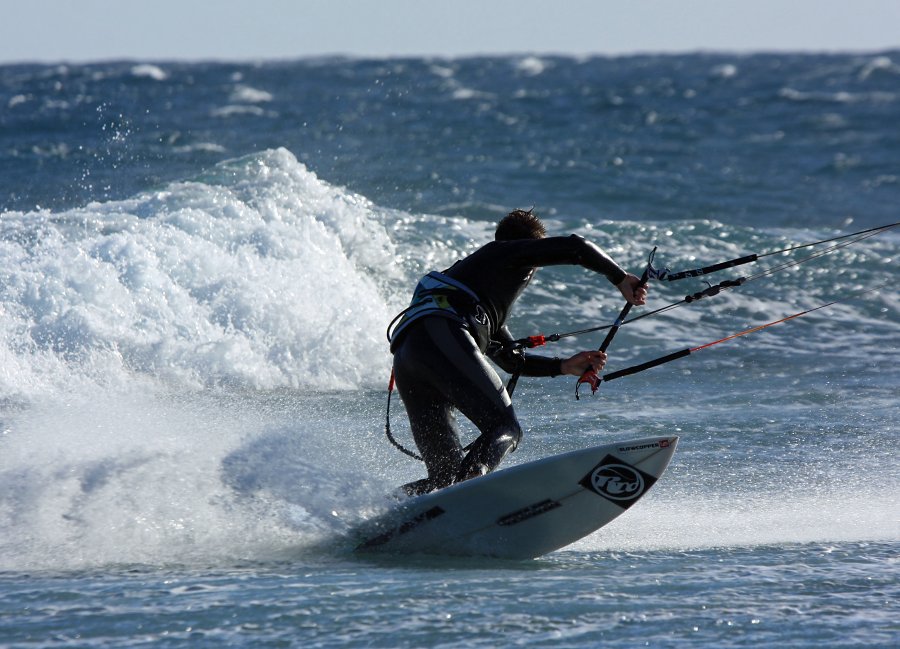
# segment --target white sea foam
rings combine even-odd
[[[17,94],[9,99],[7,106],[8,108],[12,108],[18,105],[26,103],[30,98],[30,96],[22,94]]]
[[[254,88],[250,86],[240,84],[235,87],[230,96],[230,101],[237,103],[261,103],[273,101],[273,95],[266,91]]]
[[[544,72],[547,67],[547,63],[538,57],[533,56],[529,56],[521,59],[516,62],[516,69],[520,72],[528,76],[537,76]]]
[[[864,81],[873,75],[884,73],[895,75],[900,74],[900,65],[895,64],[888,56],[877,56],[864,64],[858,75],[859,79]]]
[[[714,77],[716,77],[724,79],[731,78],[737,75],[738,69],[736,65],[728,63],[717,65],[710,70],[710,74]]]
[[[230,104],[225,106],[212,109],[209,114],[213,117],[219,117],[224,118],[243,115],[268,116],[273,116],[276,114],[254,105],[234,104]]]
[[[1,376],[4,395],[61,390],[77,376],[90,382],[127,382],[133,373],[184,386],[241,385],[258,388],[305,387],[324,388],[365,383],[367,374],[357,361],[361,356],[387,363],[382,334],[396,304],[389,304],[385,286],[396,274],[393,245],[378,209],[363,198],[319,180],[284,149],[220,165],[203,179],[180,183],[124,201],[97,203],[63,213],[4,213],[0,259],[9,273],[1,291],[4,368],[18,368]]]
[[[176,152],[181,153],[205,152],[216,153],[224,153],[227,149],[223,146],[215,143],[207,142],[199,142],[199,143],[177,146],[172,149]]]
[[[817,91],[813,92],[801,91],[788,87],[779,90],[779,96],[791,101],[802,102],[816,102],[846,104],[871,103],[880,104],[897,102],[900,93],[879,91],[873,92],[853,92],[845,91],[827,92]]]
[[[157,81],[164,81],[169,77],[168,73],[158,66],[151,64],[139,64],[131,67],[131,74],[136,77],[143,78],[148,78]]]
[[[428,69],[434,74],[439,77],[446,79],[452,78],[455,74],[455,70],[451,67],[447,65],[431,64]]]

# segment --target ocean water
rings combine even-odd
[[[900,52],[868,53],[358,60],[334,59],[246,63],[122,62],[0,66],[0,647],[443,647],[460,646],[635,647],[892,647],[900,643],[900,470],[897,464],[900,327],[897,227],[710,298],[623,326],[610,349],[609,372],[835,301],[831,306],[600,387],[598,394],[574,400],[574,378],[521,379],[514,400],[527,435],[507,466],[598,443],[668,433],[682,437],[669,470],[646,497],[613,523],[570,547],[533,561],[356,556],[348,530],[386,508],[395,485],[423,476],[422,466],[391,448],[383,433],[390,360],[384,331],[422,273],[443,268],[491,238],[493,222],[514,207],[534,207],[554,233],[579,232],[638,274],[655,246],[656,264],[679,271],[753,253],[766,253],[900,221]],[[517,335],[564,333],[611,323],[622,305],[613,286],[579,268],[541,269],[509,323]],[[774,255],[710,277],[711,282],[756,275],[827,247]],[[694,279],[652,285],[646,313],[706,287]],[[569,337],[545,349],[556,356],[598,346],[603,332]],[[395,398],[391,426],[402,442],[411,443],[400,400]]]

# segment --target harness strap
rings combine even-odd
[[[463,320],[467,311],[476,311],[480,306],[480,300],[477,294],[464,284],[455,279],[437,271],[431,271],[421,278],[414,291],[410,305],[395,316],[388,325],[386,333],[389,342],[393,343],[400,332],[419,317],[435,313]]]

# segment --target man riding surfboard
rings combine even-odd
[[[605,276],[632,305],[645,304],[647,290],[638,277],[625,271],[601,249],[578,235],[547,237],[543,223],[532,211],[515,210],[499,221],[494,240],[442,272],[430,272],[418,283],[409,307],[398,317],[390,335],[394,378],[410,419],[413,437],[425,463],[429,477],[403,486],[408,495],[417,495],[493,471],[518,444],[523,434],[508,394],[489,359],[508,372],[531,376],[581,375],[589,369],[601,370],[607,361],[604,351],[583,351],[563,360],[512,350],[509,344],[514,340],[505,323],[513,305],[539,267],[553,265],[577,265]],[[472,421],[481,433],[467,453],[461,444],[454,419],[456,410]]]

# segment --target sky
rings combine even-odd
[[[701,51],[850,51],[871,52],[900,48],[900,0],[599,0],[212,0],[0,0],[0,62],[79,62],[114,59],[157,60],[265,60],[337,55],[360,57],[435,56],[524,53],[585,55]]]

